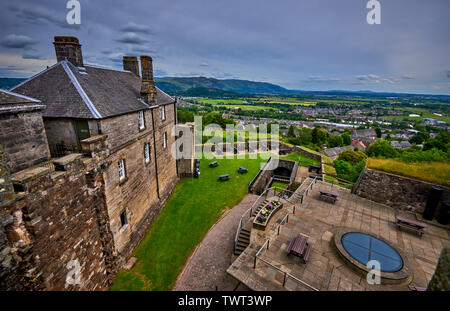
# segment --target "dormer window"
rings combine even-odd
[[[161,116],[163,121],[166,120],[166,115],[165,106],[162,106]]]
[[[145,129],[145,124],[144,111],[139,111],[139,129],[141,130]]]

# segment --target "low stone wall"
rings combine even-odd
[[[353,187],[352,192],[361,197],[396,208],[400,210],[405,210],[417,213],[423,213],[429,195],[433,184],[415,179],[405,177],[369,169],[364,169]],[[446,187],[441,186],[444,190],[441,201],[450,201],[450,189]]]

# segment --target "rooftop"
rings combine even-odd
[[[89,119],[100,119],[150,108],[147,104],[140,99],[141,79],[130,71],[117,70],[88,65],[84,66],[82,71],[67,60],[63,60],[16,86],[12,90],[18,93],[34,97],[45,103],[46,107],[43,113],[43,117],[63,117]],[[161,105],[173,103],[174,99],[157,88],[156,104]]]

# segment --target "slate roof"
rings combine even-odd
[[[0,89],[0,113],[13,112],[18,112],[38,110],[45,108],[46,107],[40,103],[42,101],[19,94],[5,90]]]
[[[322,151],[327,157],[333,157],[338,155],[342,152],[348,149],[353,149],[353,146],[351,145],[348,146],[340,147],[329,148]]]
[[[16,86],[12,90],[21,94],[34,97],[42,101],[47,106],[43,113],[43,117],[59,117],[89,119],[101,119],[151,108],[148,104],[140,100],[141,79],[129,71],[125,71],[86,65],[83,71],[73,65],[68,60],[63,60]],[[176,101],[157,87],[157,105],[166,105]]]

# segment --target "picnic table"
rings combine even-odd
[[[407,218],[400,216],[396,216],[396,223],[397,227],[401,228],[405,228],[419,233],[421,237],[425,233],[424,229],[428,226],[425,223],[417,221]]]
[[[312,243],[308,243],[308,237],[304,235],[300,234],[299,235],[293,238],[288,246],[286,252],[287,250],[288,256],[292,254],[301,258],[306,263],[309,257],[312,246]]]
[[[216,161],[209,163],[209,167],[213,167],[213,168],[218,166],[219,165],[217,161]]]
[[[338,197],[338,193],[337,195],[336,193],[324,190],[319,190],[319,195],[321,199],[328,200],[333,202],[333,204],[335,203]]]
[[[223,174],[225,175],[220,175],[219,177],[219,181],[226,181],[230,179],[229,174]]]
[[[247,168],[241,166],[241,167],[238,168],[238,172],[242,174],[245,173],[249,172],[248,171],[248,169],[245,169]]]

